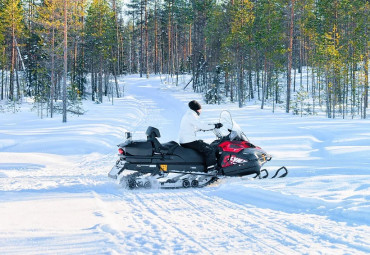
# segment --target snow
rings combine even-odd
[[[177,133],[182,115],[187,110],[187,102],[193,99],[202,100],[200,95],[192,93],[190,88],[182,90],[185,80],[180,80],[183,84],[176,87],[157,76],[147,79],[136,76],[127,76],[120,79],[120,85],[125,87],[125,98],[114,98],[114,105],[106,100],[102,105],[86,101],[83,108],[88,111],[83,116],[68,116],[68,122],[63,124],[60,117],[39,119],[29,103],[24,103],[19,113],[0,113],[0,254],[245,254],[370,254],[370,120],[327,119],[321,116],[298,117],[278,110],[273,114],[268,108],[261,110],[258,104],[252,103],[240,109],[237,104],[217,105],[203,105],[202,119],[209,123],[217,122],[220,112],[227,108],[252,142],[272,154],[273,158],[266,166],[269,171],[284,165],[289,169],[289,175],[285,179],[267,180],[255,180],[250,177],[234,178],[225,178],[205,188],[197,189],[163,190],[158,189],[130,191],[121,188],[106,175],[117,159],[117,144],[123,141],[124,131],[132,131],[134,139],[144,139],[147,125],[158,127],[162,136],[159,141],[177,140]],[[199,133],[201,138],[209,142],[214,138],[213,133]]]

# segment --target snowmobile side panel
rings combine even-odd
[[[127,162],[132,163],[151,163],[152,161],[151,157],[140,155],[142,156],[138,156],[134,155],[136,156],[126,156],[125,159]]]
[[[157,164],[151,163],[147,164],[140,162],[140,164],[130,163],[126,162],[124,168],[130,170],[140,171],[142,173],[146,173],[159,174],[157,173],[162,172],[164,173],[172,171],[185,172],[204,172],[205,169],[203,164],[190,164],[192,165],[187,164],[162,162]]]
[[[199,163],[203,164],[204,160],[202,156],[202,155],[191,149],[182,147],[183,146],[179,146],[174,149],[173,154],[176,155],[181,158],[183,162],[192,163]]]
[[[129,155],[142,156],[152,156],[153,152],[153,147],[151,142],[149,141],[145,141],[136,142],[134,141],[124,147],[125,153]]]
[[[156,164],[152,164],[149,162],[146,164],[141,161],[140,164],[131,163],[127,162],[125,164],[124,169],[136,171],[140,171],[139,172],[144,174],[148,173],[152,173],[156,174],[159,173],[159,169],[157,165]]]
[[[165,164],[181,164],[179,165],[188,164],[203,164],[203,160],[201,161],[194,159],[190,159],[186,157],[181,157],[178,155],[166,155],[159,159],[157,158],[152,158],[152,163]]]
[[[266,159],[267,155],[263,150],[252,148],[247,148],[240,152],[240,153],[249,160],[262,158],[265,157]]]
[[[205,168],[203,164],[190,164],[192,165],[186,164],[168,164],[167,167],[167,171],[171,171],[186,172],[204,172]],[[163,172],[163,166],[162,168],[160,164],[160,167]],[[164,172],[166,172],[165,170]]]
[[[225,176],[241,176],[253,174],[259,174],[261,166],[257,160],[253,160],[255,161],[250,161],[246,163],[241,164],[237,164],[223,168],[222,170]]]

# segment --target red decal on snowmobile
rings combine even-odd
[[[231,152],[235,152],[237,153],[244,149],[248,148],[252,148],[261,149],[260,147],[252,145],[252,144],[247,141],[225,141],[218,146],[221,147],[223,151]]]
[[[224,157],[222,165],[222,167],[226,167],[236,164],[240,164],[248,162],[249,161],[244,159],[234,156],[236,155],[232,155]]]

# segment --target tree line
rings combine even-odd
[[[369,58],[369,10],[370,4],[368,0],[135,0],[128,1],[111,0],[1,0],[0,5],[0,50],[1,82],[0,99],[12,103],[18,102],[24,96],[33,97],[43,113],[52,116],[54,111],[60,111],[59,101],[67,102],[69,111],[77,111],[81,97],[102,103],[103,96],[122,97],[123,93],[118,86],[117,76],[136,73],[145,79],[152,74],[165,74],[173,78],[177,85],[179,75],[190,74],[192,79],[185,86],[192,86],[193,90],[203,94],[207,103],[237,102],[241,108],[249,101],[258,101],[263,109],[267,105],[284,107],[285,111],[297,114],[314,114],[324,111],[329,118],[346,117],[367,117],[369,80],[368,76]]]

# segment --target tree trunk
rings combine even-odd
[[[265,98],[267,84],[266,84],[267,79],[266,74],[267,76],[267,59],[266,54],[265,52],[264,63],[264,73],[262,77],[263,81],[262,82],[262,90],[261,95],[262,93],[261,98],[262,100],[261,105],[261,109],[263,109],[264,108]]]
[[[148,32],[148,21],[147,4],[147,0],[145,0],[145,56],[146,74],[146,78],[149,78],[149,66],[148,49],[149,45]]]
[[[178,86],[178,82],[179,68],[179,58],[178,41],[178,27],[176,24],[175,29],[176,29],[175,34],[175,57],[176,73],[176,86]]]
[[[289,40],[288,57],[288,64],[287,83],[287,89],[286,108],[286,113],[289,113],[290,109],[291,88],[291,77],[292,61],[293,41],[294,21],[294,8],[295,0],[291,0],[291,11],[290,30]]]
[[[103,57],[101,53],[100,54],[99,69],[98,86],[98,99],[101,104],[103,101]]]
[[[234,82],[234,76],[233,74],[231,79],[230,86],[230,101],[233,102],[234,102],[234,90],[233,86]]]
[[[118,22],[117,11],[116,0],[113,0],[113,8],[115,21],[116,29],[116,40],[117,50],[116,54],[117,58],[117,71],[115,77],[116,79],[116,75],[120,72],[120,49],[119,36],[120,38],[119,31],[119,26]],[[117,97],[119,97],[118,94],[117,92]]]
[[[228,93],[230,89],[229,80],[229,75],[228,71],[225,71],[225,95],[226,99],[228,97]]]
[[[2,68],[1,87],[1,100],[5,99],[4,98],[4,77],[5,63],[4,58],[5,60],[5,46],[3,49],[3,55],[1,61]]]
[[[169,11],[168,12],[168,22],[167,26],[168,36],[168,51],[167,68],[167,73],[171,74],[172,76],[172,64],[171,66],[172,53],[171,55],[172,49],[171,51],[172,45],[172,26],[171,22],[172,22],[171,18],[172,14],[172,1],[169,1],[168,6]]]
[[[115,81],[116,93],[118,99],[120,97],[119,92],[119,88],[117,78],[117,76],[115,72],[114,77]],[[113,92],[112,95],[113,97]]]
[[[192,54],[192,26],[193,25],[189,24],[189,36],[188,41],[189,39],[188,48],[188,56],[191,56]]]
[[[71,82],[72,84],[76,84],[77,72],[77,64],[78,48],[78,44],[77,39],[74,39],[74,49],[73,60],[74,58],[73,67],[73,76],[71,80],[72,80]]]
[[[92,98],[91,98],[94,103],[95,100],[95,81],[94,68],[94,64],[92,60],[91,62],[91,86]]]
[[[205,12],[206,12],[205,8],[197,0],[192,0],[192,4],[194,9],[194,19],[193,26],[194,26],[192,34],[193,35],[192,42],[192,50],[191,48],[192,56],[192,61],[193,77],[194,77],[193,81],[193,85],[194,91],[199,91],[201,84],[200,74],[205,68],[205,64],[206,58],[204,48],[204,28],[206,21],[206,16]]]
[[[55,66],[55,55],[54,51],[55,45],[55,29],[53,26],[52,31],[52,44],[51,61],[51,83],[50,100],[50,115],[52,119],[53,117],[53,106],[55,86],[54,70]],[[54,17],[53,20],[54,22]]]
[[[315,100],[316,94],[315,96],[316,92],[315,79],[315,73],[313,68],[311,69],[312,73],[311,71],[312,74],[311,79],[312,95],[312,104],[313,102],[312,109],[312,113],[314,116],[315,112]]]
[[[113,62],[112,65],[113,74],[115,81],[116,95],[118,99],[120,97],[119,93],[119,89],[117,77],[117,73],[118,65],[115,65]],[[113,95],[114,97],[113,92],[113,88],[112,91],[112,101],[113,99]],[[113,53],[113,48],[112,50],[112,55]]]
[[[248,75],[249,91],[249,96],[250,100],[254,99],[253,85],[252,78],[252,70],[251,55],[249,57],[249,66]]]
[[[136,40],[135,31],[135,12],[132,12],[133,17],[132,18],[132,29],[131,46],[131,57],[129,62],[130,68],[130,73],[133,73],[135,71],[134,68],[136,60],[136,49],[135,45]]]
[[[240,46],[238,44],[236,52],[236,57],[237,55],[236,61],[238,64],[238,98],[239,108],[241,108],[243,107],[244,99],[244,59],[243,52],[244,51],[240,50]]]
[[[140,3],[140,53],[140,62],[139,66],[140,72],[140,77],[142,77],[143,71],[143,0],[141,0]]]
[[[154,73],[157,74],[158,72],[158,29],[157,12],[157,0],[155,0],[154,15],[154,45],[155,43],[154,50]]]
[[[238,92],[239,98],[239,108],[242,108],[244,103],[244,68],[242,62],[243,62],[242,60],[239,67],[238,76],[238,84],[239,94]]]
[[[364,67],[365,77],[365,85],[364,102],[364,117],[362,118],[366,119],[366,111],[368,107],[368,99],[369,81],[369,69],[368,71],[369,59],[368,54],[367,52],[364,59],[364,63],[365,69]]]
[[[67,18],[67,0],[64,0],[64,50],[63,48],[64,54],[64,65],[63,84],[63,122],[67,122],[67,83],[68,61],[67,56],[68,58],[68,51],[67,53],[68,47],[67,49],[68,43],[67,44],[68,37]]]
[[[17,96],[16,98],[18,101],[21,97],[20,88],[19,79],[18,70],[19,62],[18,58],[18,54],[16,51],[15,55],[16,53],[16,62],[15,69],[16,85]]]
[[[10,76],[9,93],[9,98],[10,100],[14,100],[14,77],[15,59],[15,28],[13,23],[12,26],[12,39],[11,56],[11,65]]]
[[[300,87],[304,86],[303,85],[303,72],[302,68],[303,64],[303,55],[302,42],[302,38],[300,41],[300,59],[299,66],[300,82]]]
[[[293,92],[297,91],[296,90],[296,68],[294,68],[293,84]]]
[[[257,88],[258,100],[261,100],[260,91],[260,65],[259,66],[260,60],[258,52],[257,54],[256,69],[256,84]]]
[[[109,73],[110,72],[106,71],[104,73],[104,95],[107,96],[109,95]],[[112,91],[112,97],[113,95],[113,89]]]

